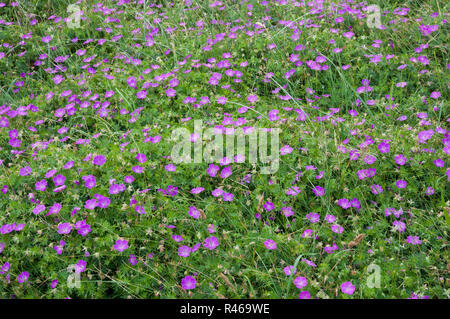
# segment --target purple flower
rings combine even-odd
[[[383,142],[378,145],[379,152],[383,154],[384,153],[388,153],[390,149],[389,144],[385,142]]]
[[[234,195],[231,193],[223,193],[223,201],[231,201],[229,202],[233,201]]]
[[[224,192],[222,189],[218,188],[212,191],[212,195],[215,197],[217,197],[221,196]]]
[[[288,206],[289,207],[283,207],[282,210],[282,215],[286,216],[284,217],[289,217],[294,215],[294,212],[292,207]]]
[[[315,186],[313,189],[313,193],[317,196],[324,196],[325,190],[325,189],[319,186]]]
[[[0,274],[4,274],[8,272],[10,268],[10,264],[9,262],[5,262],[0,268]]]
[[[147,160],[146,155],[142,153],[137,153],[136,158],[139,163],[145,163]]]
[[[129,248],[127,240],[122,240],[118,239],[113,247],[116,250],[120,252],[121,252]]]
[[[275,206],[272,202],[268,201],[266,201],[266,204],[265,202],[264,207],[268,212],[274,209],[275,207]]]
[[[49,43],[52,39],[53,38],[49,35],[45,35],[45,36],[41,38],[41,41],[45,43]]]
[[[400,221],[397,221],[397,220],[393,222],[394,230],[396,230],[401,233],[405,231],[406,227],[406,224]]]
[[[299,294],[299,299],[310,299],[311,297],[310,293],[308,292],[310,291],[301,291]]]
[[[396,183],[396,187],[400,189],[406,188],[407,184],[408,183],[404,180],[397,180]]]
[[[91,175],[86,175],[88,176],[83,176],[82,179],[84,180],[85,184],[84,186],[89,189],[91,189],[95,187],[96,185],[96,180],[95,176]]]
[[[435,192],[434,188],[430,186],[430,187],[427,188],[425,192],[426,195],[429,196],[433,195]]]
[[[87,263],[85,260],[80,259],[80,261],[79,259],[76,265],[75,263],[75,273],[80,273],[85,271]]]
[[[143,171],[143,167],[137,165],[132,167],[132,171],[138,174],[142,173]]]
[[[232,165],[226,167],[221,171],[220,176],[220,177],[224,179],[232,175],[232,170],[231,172]]]
[[[341,284],[341,291],[345,294],[352,295],[354,293],[355,289],[355,286],[350,282],[348,281]]]
[[[95,156],[93,160],[93,164],[100,166],[102,166],[106,161],[106,160],[105,156],[101,155],[97,155],[99,156]]]
[[[420,236],[408,236],[407,238],[407,242],[413,245],[418,245],[422,243],[422,242],[419,237]]]
[[[85,208],[89,210],[94,210],[98,205],[98,200],[96,198],[92,199],[86,200],[84,207]]]
[[[55,186],[59,186],[64,184],[66,179],[66,177],[60,174],[59,174],[54,177],[53,176],[53,181],[55,185]]]
[[[430,97],[434,99],[439,99],[437,98],[441,97],[441,93],[439,91],[435,91],[431,93],[430,96]]]
[[[398,165],[405,165],[407,159],[401,154],[399,154],[394,157],[395,161]]]
[[[196,286],[197,281],[196,280],[194,277],[190,276],[184,276],[186,277],[182,278],[181,283],[183,289],[186,290],[194,289]]]
[[[277,246],[276,242],[270,239],[269,239],[264,242],[265,247],[270,250],[274,250],[278,247]]]
[[[335,224],[331,226],[331,230],[335,233],[341,234],[343,231],[344,230],[343,227],[337,224]]]
[[[296,287],[300,289],[301,289],[306,286],[308,285],[308,283],[307,278],[303,277],[296,277],[293,282]]]
[[[203,192],[204,188],[202,187],[196,187],[192,189],[191,192],[193,194],[198,194],[202,192]]]
[[[56,279],[52,281],[50,286],[51,286],[52,289],[56,288],[56,287],[58,284],[58,279]]]
[[[183,245],[179,247],[178,251],[178,255],[181,257],[189,257],[189,256],[191,252],[191,248],[185,245]]]
[[[207,174],[212,177],[215,177],[219,169],[219,166],[218,166],[214,164],[210,164],[207,170]]]
[[[25,167],[20,169],[19,172],[20,176],[26,176],[31,174],[32,172],[32,171],[31,167],[27,166]]]
[[[147,92],[144,90],[142,91],[140,91],[136,93],[136,95],[138,99],[143,99],[147,96]]]
[[[47,182],[45,179],[41,179],[43,180],[36,182],[35,187],[36,190],[39,191],[44,191],[46,190]]]
[[[432,130],[426,130],[418,133],[418,137],[419,143],[424,143],[428,140],[434,135],[434,131]]]
[[[286,266],[283,270],[286,276],[290,276],[291,274],[296,272],[296,268],[293,267],[295,266],[289,265],[291,266]]]
[[[200,213],[196,207],[194,206],[190,206],[189,209],[188,213],[192,218],[197,219],[199,218],[201,214]]]
[[[49,208],[49,213],[46,215],[50,215],[55,214],[55,215],[59,213],[62,207],[62,205],[58,203],[54,203],[54,205]]]
[[[17,281],[20,283],[24,283],[28,280],[29,276],[29,273],[25,271],[21,273],[20,273],[17,278]]]
[[[72,225],[69,223],[63,223],[58,225],[58,233],[61,234],[68,234],[70,233],[72,229]]]
[[[124,177],[124,182],[128,184],[132,183],[134,181],[134,177],[130,175],[128,175]]]
[[[204,240],[203,246],[208,249],[210,250],[214,250],[219,244],[218,239],[214,236],[210,236]]]
[[[380,194],[383,192],[383,188],[380,185],[374,184],[372,186],[371,184],[372,193],[376,195]]]
[[[165,166],[165,170],[169,172],[175,172],[176,170],[176,166],[173,164],[169,164]]]

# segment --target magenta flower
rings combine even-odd
[[[383,154],[384,153],[388,153],[390,148],[388,143],[384,142],[383,142],[378,145],[379,152]]]
[[[49,35],[45,35],[45,36],[41,38],[41,41],[44,43],[49,43],[52,39],[53,38]]]
[[[288,206],[289,207],[283,207],[282,210],[282,215],[286,216],[284,217],[289,217],[294,215],[294,212],[292,207]]]
[[[138,99],[143,99],[147,96],[147,92],[144,90],[142,91],[140,91],[136,93],[136,95]]]
[[[192,189],[191,192],[193,194],[198,194],[202,192],[203,192],[204,188],[202,187],[196,187]]]
[[[430,95],[430,97],[434,99],[439,99],[437,98],[441,97],[441,92],[437,91],[433,91]]]
[[[44,191],[46,190],[47,182],[45,179],[41,179],[43,180],[36,182],[35,187],[36,190],[39,191]]]
[[[186,277],[182,278],[181,283],[183,289],[186,290],[194,289],[196,286],[197,281],[196,280],[194,277],[190,276],[184,276]]]
[[[224,179],[232,175],[232,171],[231,170],[232,166],[228,166],[226,167],[221,171],[220,176],[220,177]]]
[[[341,284],[341,289],[342,293],[346,294],[351,295],[354,293],[355,289],[355,286],[350,282],[348,281]]]
[[[284,146],[280,148],[280,155],[284,155],[292,153],[293,149],[293,148],[288,145],[284,145]]]
[[[176,166],[173,164],[169,164],[165,166],[165,170],[169,172],[175,172],[176,170]]]
[[[29,273],[25,271],[21,273],[20,273],[17,278],[17,281],[20,283],[26,283],[24,282],[28,281],[29,275]]]
[[[82,177],[83,181],[84,179],[85,184],[84,186],[89,189],[91,189],[95,187],[96,185],[96,180],[95,176],[91,175],[87,175]]]
[[[331,226],[331,230],[335,233],[341,234],[343,231],[344,230],[343,227],[337,224],[335,224]]]
[[[201,214],[200,213],[196,207],[194,206],[190,206],[189,209],[188,213],[192,218],[197,219],[199,218]]]
[[[313,191],[313,193],[317,196],[324,196],[325,192],[325,189],[319,186],[315,186],[312,191]]]
[[[214,236],[210,236],[204,240],[203,246],[208,249],[210,250],[214,250],[219,244],[218,239]]]
[[[61,234],[68,234],[70,233],[72,229],[72,225],[69,223],[63,223],[58,225],[58,233]]]
[[[59,174],[54,177],[53,176],[53,181],[55,185],[56,186],[60,186],[64,184],[66,179],[66,177],[60,174]]]
[[[247,101],[251,103],[254,103],[258,101],[258,97],[255,95],[250,95],[247,97]]]
[[[52,289],[55,289],[57,287],[58,283],[58,279],[56,279],[52,281],[50,286],[51,286]]]
[[[130,254],[128,262],[132,265],[134,266],[135,265],[138,263],[137,257],[135,255],[131,254]]]
[[[178,255],[181,257],[189,257],[189,256],[191,252],[191,248],[185,245],[183,245],[179,247],[178,251]]]
[[[49,213],[46,215],[50,215],[55,214],[55,215],[59,213],[62,207],[62,205],[58,203],[54,203],[54,205],[49,208]]]
[[[296,267],[295,269],[293,265],[289,265],[291,266],[286,266],[283,270],[286,276],[290,276],[291,274],[296,272]]]
[[[383,192],[383,188],[380,185],[374,184],[372,186],[371,184],[371,189],[373,194],[377,195],[382,193]]]
[[[146,155],[142,153],[137,153],[136,158],[139,163],[145,163],[147,160]]]
[[[406,224],[400,221],[397,221],[397,220],[393,222],[394,230],[395,230],[401,233],[405,231],[406,227]]]
[[[406,188],[407,184],[408,183],[404,180],[397,180],[396,183],[396,187],[400,189]]]
[[[224,192],[223,190],[218,188],[219,189],[216,189],[212,191],[212,195],[215,197],[217,197],[221,196]]]
[[[310,291],[301,291],[299,294],[299,299],[310,299],[311,297],[310,293],[308,292]]]
[[[424,143],[428,140],[434,135],[434,131],[432,130],[426,130],[418,133],[418,137],[419,143]]]
[[[229,201],[229,202],[233,201],[234,195],[231,193],[223,193],[223,201]]]
[[[264,209],[265,207],[266,211],[270,211],[274,209],[275,207],[275,206],[272,202],[268,201],[267,200],[265,204],[264,205]]]
[[[265,247],[270,250],[274,250],[278,247],[277,246],[276,242],[270,239],[269,239],[264,242]]]
[[[308,283],[307,278],[303,277],[296,277],[293,282],[296,287],[300,289],[308,285]]]
[[[122,240],[118,239],[113,247],[116,250],[120,252],[121,252],[129,248],[127,240]]]
[[[132,183],[134,181],[134,177],[130,175],[128,175],[124,177],[124,182],[128,184]]]
[[[101,155],[97,155],[99,156],[95,156],[93,160],[93,164],[100,166],[102,166],[106,161],[106,160],[105,156]]]
[[[407,159],[401,154],[399,154],[394,157],[395,161],[398,165],[405,165]]]
[[[407,242],[413,245],[420,245],[422,242],[419,237],[420,236],[408,236],[407,238]]]
[[[20,176],[27,176],[31,174],[32,172],[32,171],[31,167],[28,166],[21,168],[19,171]]]
[[[143,167],[137,165],[132,167],[132,171],[135,173],[140,174],[143,172]]]
[[[212,164],[210,164],[207,170],[207,174],[212,177],[215,177],[219,169],[219,166]]]
[[[75,263],[75,272],[78,273],[84,272],[86,269],[87,262],[84,260],[80,259],[80,261],[79,259],[76,265]]]

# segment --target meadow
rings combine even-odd
[[[165,1],[131,0],[80,1],[44,0],[0,1],[0,298],[280,298],[284,299],[353,298],[449,299],[450,145],[448,32],[449,2],[437,0],[372,0],[364,1],[340,0],[183,0]],[[176,132],[184,132],[184,157],[178,156]],[[240,149],[228,143],[239,134],[247,141]],[[214,148],[210,143],[214,134],[228,141]],[[256,141],[267,132],[267,142]]]

